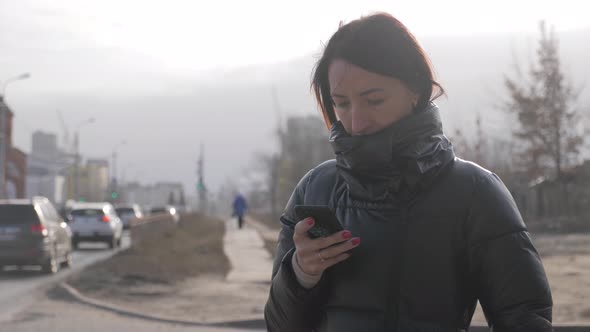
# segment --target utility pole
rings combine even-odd
[[[112,152],[112,167],[111,182],[110,199],[113,203],[119,201],[120,195],[118,191],[117,167],[118,159],[118,149],[123,146],[127,144],[127,140],[123,140],[113,147]]]
[[[73,190],[73,196],[72,198],[76,201],[80,200],[79,199],[78,194],[79,196],[79,165],[80,161],[79,152],[79,131],[77,130],[74,134],[74,159]]]
[[[73,183],[74,181],[73,190],[73,197],[72,197],[75,201],[79,201],[79,171],[80,163],[79,140],[79,132],[81,128],[87,125],[95,122],[95,118],[89,118],[76,126],[74,136],[74,158],[75,156],[74,165],[74,174]]]
[[[273,109],[275,113],[277,124],[277,135],[279,139],[279,152],[271,157],[270,164],[269,199],[271,214],[273,218],[278,218],[279,211],[277,206],[278,202],[279,186],[279,169],[281,161],[283,157],[285,140],[282,121],[282,110],[279,101],[276,87],[274,84],[271,90],[273,106]]]
[[[197,190],[199,206],[198,208],[200,213],[207,214],[207,189],[204,182],[204,145],[201,143],[199,158],[197,164],[197,175],[198,177]]]
[[[3,95],[0,95],[0,198],[6,198],[6,163],[7,165],[6,159],[7,143],[8,141],[6,120],[7,118],[6,114],[10,111],[8,107],[4,101]]]

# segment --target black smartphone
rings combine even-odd
[[[327,206],[326,206],[295,205],[294,210],[298,220],[303,220],[310,217],[314,219],[315,224],[308,232],[310,238],[326,237],[331,235],[344,229],[338,220],[334,211]]]

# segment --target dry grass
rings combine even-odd
[[[271,216],[271,215],[267,213],[263,213],[249,212],[249,216],[254,219],[261,222],[271,229],[279,231],[281,227],[278,217],[275,218]]]
[[[249,219],[253,219],[263,224],[273,231],[279,232],[281,228],[281,225],[278,218],[273,218],[270,214],[266,214],[253,212],[249,212],[248,217]],[[278,241],[273,238],[268,237],[261,234],[263,239],[265,248],[271,255],[274,259],[278,242]]]
[[[84,292],[100,296],[115,295],[122,289],[148,284],[170,286],[183,280],[201,275],[219,275],[223,276],[229,271],[229,262],[223,251],[224,224],[222,220],[196,215],[184,216],[178,226],[163,233],[161,239],[157,241],[145,241],[127,250],[120,252],[108,260],[97,264],[83,271],[69,280],[70,284]]]
[[[270,239],[264,239],[264,243],[266,250],[270,253],[274,260],[278,241],[268,240]]]

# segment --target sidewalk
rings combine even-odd
[[[248,219],[244,224],[242,229],[238,229],[237,223],[235,219],[228,219],[226,222],[226,232],[224,238],[224,251],[229,260],[232,268],[225,279],[230,283],[246,284],[245,286],[252,283],[269,283],[271,277],[272,265],[272,259],[269,252],[265,249],[263,240],[260,233],[256,230],[252,220]],[[259,227],[265,225],[257,225]]]

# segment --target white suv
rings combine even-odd
[[[75,249],[81,241],[106,242],[111,249],[121,245],[123,229],[123,223],[117,215],[113,206],[109,203],[75,203],[72,208],[68,216],[69,224],[73,234],[73,245]]]

